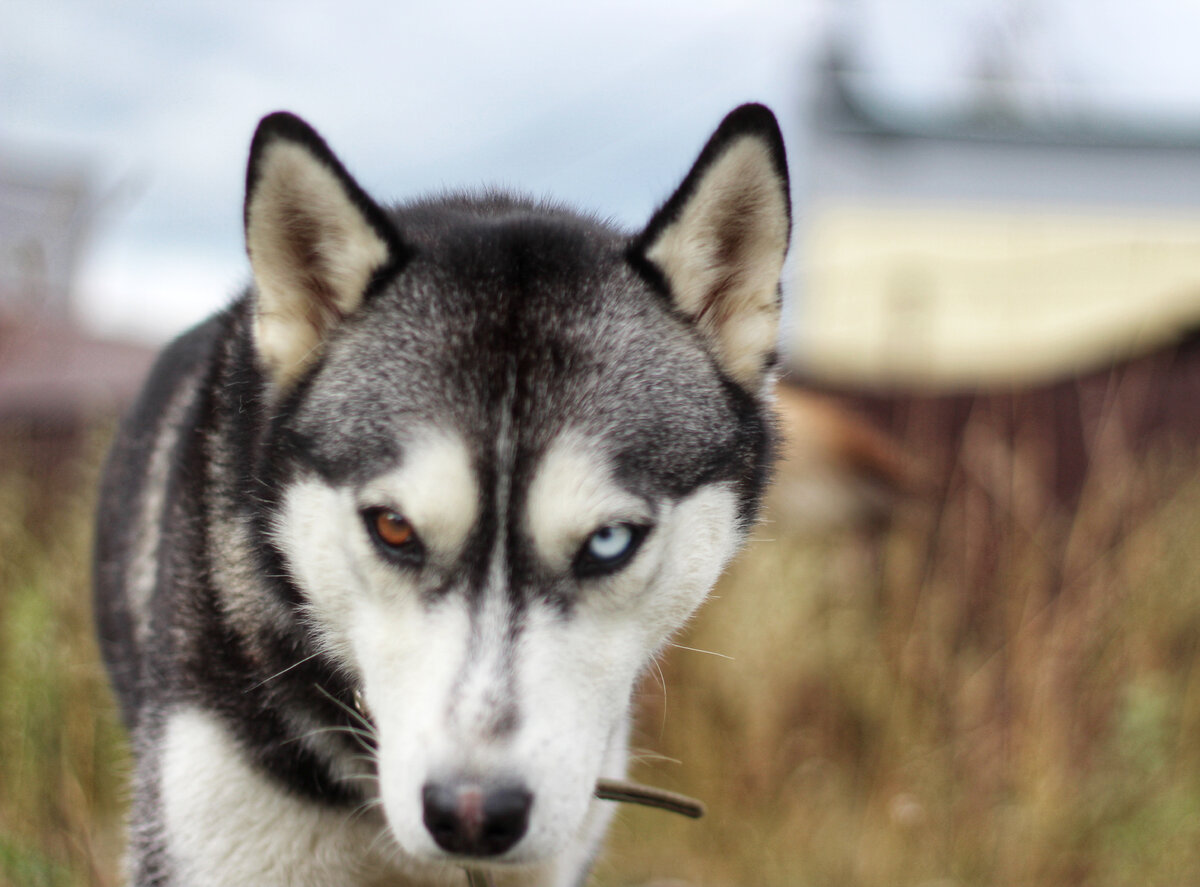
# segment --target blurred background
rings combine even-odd
[[[763,100],[777,112],[789,147],[795,216],[779,398],[784,459],[762,528],[695,622],[641,688],[635,777],[704,798],[711,814],[698,824],[622,810],[595,885],[1171,885],[1200,883],[1200,453],[1200,7],[1184,0],[838,0],[564,3],[108,3],[8,0],[0,11],[0,749],[0,885],[117,885],[127,757],[91,637],[87,566],[94,481],[116,416],[130,403],[157,346],[233,298],[247,280],[240,217],[249,136],[262,114],[287,107],[315,124],[371,194],[397,200],[446,188],[499,184],[580,204],[636,230],[675,186],[720,118],[740,101]]]

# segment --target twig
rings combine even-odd
[[[676,813],[695,819],[702,817],[705,813],[705,806],[701,802],[683,795],[647,786],[627,780],[601,779],[597,781],[594,794],[598,799],[637,804]],[[469,868],[464,868],[469,887],[495,887],[494,881],[489,873]]]
[[[702,817],[705,813],[705,807],[702,802],[683,795],[624,780],[599,779],[596,786],[595,795],[599,799],[638,804],[675,813],[695,819]]]

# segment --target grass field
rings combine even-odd
[[[1193,452],[1138,463],[1092,484],[1077,515],[1030,520],[1017,483],[1007,501],[967,484],[907,512],[876,539],[853,533],[800,538],[768,523],[679,643],[642,686],[635,777],[704,799],[711,813],[698,823],[644,810],[623,809],[593,881],[601,887],[670,883],[734,887],[1021,885],[1025,887],[1186,885],[1200,883],[1200,488]],[[21,435],[9,434],[0,460],[0,883],[21,886],[115,885],[126,756],[90,634],[87,565],[94,480],[100,444],[56,470],[50,494]]]
[[[44,477],[36,444],[18,430],[5,430],[0,445],[0,750],[0,884],[28,887],[114,884],[120,848],[120,813],[126,764],[123,735],[117,724],[92,635],[89,596],[89,553],[94,486],[103,441],[83,445],[83,454],[58,466],[53,477]]]

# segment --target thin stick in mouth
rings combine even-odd
[[[625,780],[601,779],[597,781],[594,794],[598,799],[637,804],[676,813],[691,818],[701,818],[705,813],[705,807],[702,802],[683,795]],[[469,868],[464,868],[469,887],[494,887],[494,882],[489,873]]]
[[[625,780],[599,779],[596,786],[595,795],[598,799],[632,803],[676,813],[694,819],[702,817],[706,812],[703,803],[687,796]]]

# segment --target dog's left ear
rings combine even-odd
[[[791,230],[789,182],[783,141],[774,114],[763,105],[751,104],[738,107],[724,119],[675,194],[657,212],[643,233],[633,241],[630,255],[636,266],[663,283],[676,307],[698,327],[723,369],[745,389],[757,394],[775,360],[780,310],[780,279]]]
[[[372,285],[400,265],[403,250],[396,231],[382,210],[367,196],[315,131],[296,116],[280,111],[263,119],[254,135],[248,166],[244,215],[247,249],[253,270],[256,293],[254,338],[260,362],[278,389],[286,389],[314,362],[330,332],[341,320],[357,310]]]

